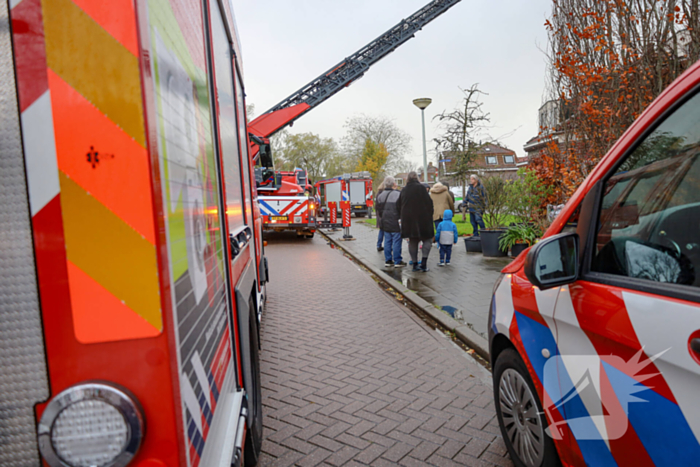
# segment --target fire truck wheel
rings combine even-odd
[[[249,397],[249,414],[251,421],[246,439],[245,454],[245,467],[253,467],[257,465],[261,449],[263,438],[263,423],[262,400],[259,353],[259,338],[257,318],[257,313],[250,313],[250,333],[251,355],[253,375],[253,387],[250,392]],[[255,305],[251,297],[249,304],[250,310],[256,310]]]

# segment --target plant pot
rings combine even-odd
[[[483,255],[486,257],[503,257],[507,256],[507,249],[505,252],[500,250],[499,246],[500,236],[504,234],[505,230],[495,230],[481,230],[481,243]]]
[[[515,243],[511,248],[511,256],[515,258],[517,257],[524,251],[528,248],[528,244],[526,243]]]
[[[481,238],[467,237],[464,240],[467,253],[481,253],[482,251]]]

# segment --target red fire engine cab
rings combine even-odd
[[[259,193],[258,204],[262,219],[262,229],[269,231],[276,231],[295,230],[299,237],[312,238],[317,228],[316,221],[316,203],[312,194],[313,188],[308,182],[308,177],[306,171],[302,169],[287,171],[262,170],[260,167],[256,167],[256,176],[257,188]]]
[[[259,317],[267,274],[253,167],[256,161],[249,155],[241,58],[231,4],[227,1],[175,0],[21,0],[0,3],[0,338],[0,466],[240,466],[255,466],[262,443],[262,408],[259,361]]]

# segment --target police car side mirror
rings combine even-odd
[[[579,275],[579,236],[575,233],[563,233],[541,240],[527,254],[524,265],[524,271],[529,281],[540,289],[544,290],[575,282]]]

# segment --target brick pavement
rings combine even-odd
[[[390,277],[417,293],[422,298],[440,308],[452,307],[460,311],[456,319],[466,324],[483,337],[487,339],[488,325],[488,316],[493,286],[501,271],[512,259],[506,258],[484,258],[481,253],[466,253],[463,238],[453,247],[451,265],[438,268],[439,254],[435,244],[430,252],[428,265],[431,271],[426,274],[412,272],[410,267],[398,269],[389,268],[383,269]],[[377,229],[353,218],[351,233],[357,240],[342,244],[359,259],[380,268],[384,266],[384,253],[376,252]],[[402,254],[407,264],[410,260],[407,243],[403,242]],[[343,233],[323,231],[335,238],[341,238]]]
[[[392,299],[365,273],[338,251],[330,248],[322,238],[302,240],[286,234],[272,234],[266,249],[271,269],[268,303],[263,317],[261,358],[264,414],[264,436],[261,466],[420,465],[511,466],[496,421],[489,373],[448,339],[426,325],[410,311]]]

